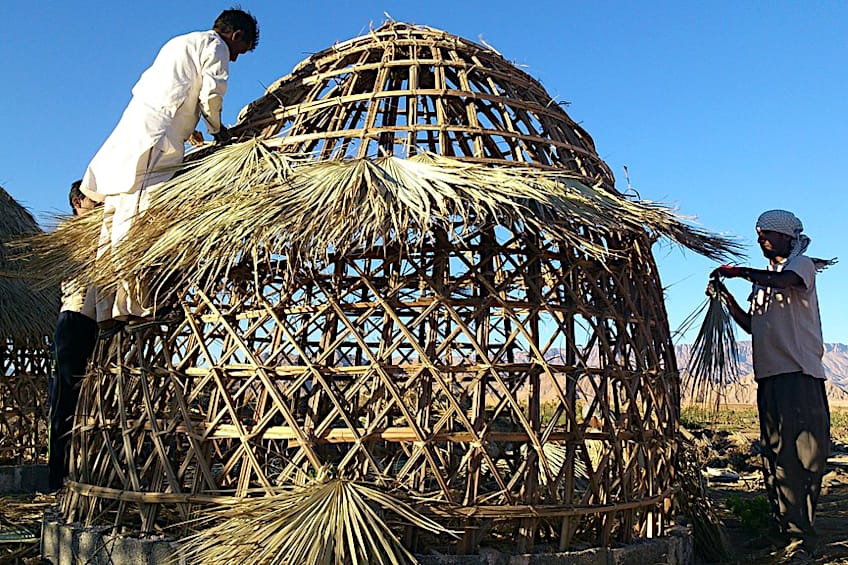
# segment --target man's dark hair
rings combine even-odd
[[[74,202],[80,200],[84,199],[84,195],[80,189],[82,180],[77,180],[72,183],[71,188],[69,192],[69,203],[75,216],[77,214]]]
[[[255,17],[248,12],[242,10],[236,7],[223,11],[214,22],[213,30],[222,33],[227,33],[237,31],[243,31],[245,42],[249,44],[251,52],[258,45],[259,39],[259,30],[258,23]]]

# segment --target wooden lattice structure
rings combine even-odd
[[[203,504],[263,492],[325,473],[379,484],[388,489],[428,498],[422,509],[464,532],[457,551],[471,551],[495,532],[515,532],[524,551],[541,539],[567,549],[577,538],[599,544],[661,534],[670,523],[677,451],[678,375],[649,231],[625,223],[612,231],[575,217],[550,231],[504,215],[499,221],[459,218],[415,236],[414,246],[397,233],[378,244],[338,246],[309,261],[295,262],[280,249],[257,261],[258,251],[245,249],[234,267],[213,280],[193,278],[175,296],[169,321],[135,325],[101,342],[81,395],[73,444],[72,479],[64,506],[67,519],[106,523],[146,532],[184,519]],[[316,162],[414,156],[425,151],[482,170],[560,171],[624,202],[590,138],[534,80],[488,48],[430,28],[394,23],[311,56],[242,112],[236,132],[261,137],[270,151],[305,156]],[[416,533],[408,531],[403,542],[416,549]],[[340,222],[360,222],[354,213]]]
[[[47,384],[51,365],[50,338],[58,311],[58,298],[54,293],[42,291],[31,284],[16,278],[8,260],[9,250],[3,245],[20,237],[31,235],[40,231],[32,215],[16,202],[4,189],[0,188],[0,278],[0,464],[32,464],[46,460],[48,432]]]

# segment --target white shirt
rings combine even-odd
[[[229,49],[225,41],[214,30],[191,33],[173,38],[163,46],[153,63],[142,75],[132,90],[133,96],[116,127],[92,160],[84,176],[81,191],[98,202],[108,195],[133,193],[137,190],[150,162],[158,161],[149,157],[150,150],[157,150],[169,155],[165,162],[181,161],[184,151],[184,143],[196,128],[201,114],[206,122],[208,133],[213,134],[220,130],[222,103],[228,81]]]
[[[751,328],[755,379],[759,380],[779,374],[799,372],[824,380],[825,374],[821,359],[824,351],[820,317],[815,281],[816,267],[808,256],[800,255],[783,262],[769,265],[768,270],[778,272],[786,270],[796,273],[803,280],[804,288],[794,287],[782,289],[754,285],[751,297]]]

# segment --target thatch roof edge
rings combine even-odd
[[[44,337],[52,335],[59,307],[58,290],[40,289],[34,284],[20,279],[21,265],[12,261],[7,243],[25,237],[31,237],[42,232],[32,214],[22,206],[4,189],[0,186],[0,339],[11,339],[17,344],[33,344],[42,341]]]
[[[124,277],[152,277],[158,281],[188,280],[209,290],[230,267],[255,253],[285,256],[289,264],[321,264],[331,251],[337,254],[389,244],[413,249],[424,242],[433,229],[444,229],[457,241],[465,237],[458,221],[471,233],[475,228],[495,223],[543,232],[602,260],[609,252],[597,242],[624,232],[664,237],[709,257],[722,260],[739,254],[740,246],[734,241],[694,226],[662,204],[632,199],[596,186],[586,186],[583,179],[562,171],[490,167],[427,154],[408,159],[393,158],[316,161],[274,151],[257,139],[224,148],[199,161],[154,194],[145,219],[137,223],[111,259],[129,268]],[[98,216],[91,214],[62,223],[56,232],[32,240],[31,270],[52,282],[79,275],[100,285],[114,284],[115,276],[109,267],[93,261],[100,224]]]

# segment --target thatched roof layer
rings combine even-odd
[[[648,232],[657,237],[664,236],[699,253],[719,260],[739,250],[734,242],[689,225],[669,208],[657,203],[634,200],[596,186],[587,186],[570,173],[513,167],[495,168],[424,153],[409,159],[390,157],[321,162],[276,152],[257,139],[220,149],[177,177],[152,197],[147,215],[137,223],[112,258],[125,266],[128,277],[151,277],[158,282],[188,280],[207,288],[230,268],[244,260],[284,255],[290,263],[320,267],[333,254],[341,254],[387,244],[412,249],[430,243],[434,230],[443,230],[453,244],[460,244],[486,224],[519,226],[552,236],[601,260],[609,255],[602,241],[615,234]],[[80,269],[101,286],[113,283],[115,274],[106,266],[94,263],[99,217],[91,214],[62,223],[56,232],[33,240],[37,256],[33,267],[50,280],[76,275]]]
[[[37,289],[32,283],[12,277],[21,266],[10,261],[10,252],[5,243],[42,232],[32,215],[0,186],[0,274],[0,315],[0,339],[11,338],[17,341],[30,341],[39,339],[52,334],[59,306],[58,295],[55,291]]]

